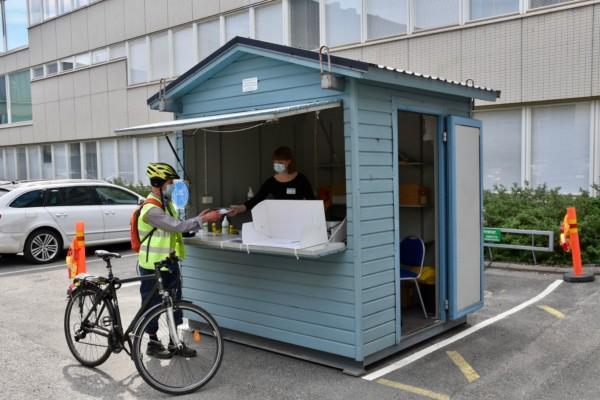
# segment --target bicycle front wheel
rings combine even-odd
[[[220,365],[223,355],[223,342],[218,325],[211,315],[200,307],[188,302],[178,302],[173,305],[173,312],[182,312],[183,322],[176,329],[179,340],[185,345],[185,351],[174,349],[173,343],[177,341],[171,339],[168,322],[168,306],[161,306],[147,313],[136,327],[132,353],[135,365],[142,378],[152,387],[164,393],[175,395],[191,393],[197,390],[207,383],[216,373]],[[156,333],[158,340],[151,343],[147,332],[155,330],[158,323],[158,329]]]
[[[100,290],[90,286],[77,289],[70,298],[65,311],[64,324],[65,337],[69,348],[74,357],[83,365],[89,367],[95,367],[106,361],[112,352],[109,345],[108,336],[113,324],[111,304],[105,301],[100,304],[94,304]]]

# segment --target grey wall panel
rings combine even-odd
[[[354,49],[349,49],[337,51],[336,50],[335,55],[342,57],[359,60],[362,58],[362,48],[352,48]]]
[[[193,18],[198,19],[205,18],[219,13],[220,7],[219,0],[193,0]]]
[[[476,84],[502,91],[502,97],[497,103],[521,102],[521,58],[522,54],[521,43],[521,21],[517,20],[499,24],[488,25],[462,30],[462,37],[461,62],[463,79],[473,79]],[[478,100],[478,104],[493,104]]]
[[[0,73],[4,74],[5,73],[11,72],[17,70],[17,58],[15,54],[10,54],[8,55],[0,58]]]
[[[75,121],[74,117],[75,113],[75,106],[74,99],[70,98],[69,99],[59,100],[59,110],[60,136],[62,140],[70,140],[76,138]]]
[[[167,0],[168,14],[168,26],[174,26],[188,22],[192,19],[193,15],[193,0]]]
[[[127,64],[125,60],[120,62],[111,63],[106,66],[107,70],[108,87],[108,91],[127,88]]]
[[[247,0],[220,0],[220,11],[222,12],[226,12],[237,8],[242,7],[249,5],[249,1]]]
[[[107,0],[105,8],[106,20],[106,35],[108,44],[119,42],[126,39],[125,30],[124,0]]]
[[[42,39],[42,26],[38,25],[29,29],[29,41],[30,55],[32,66],[43,62],[43,56],[42,52],[43,48]]]
[[[80,139],[86,139],[92,137],[92,126],[91,107],[90,96],[83,96],[81,97],[75,98],[75,121],[76,137]]]
[[[78,11],[71,14],[71,18],[72,49],[73,53],[77,53],[82,52],[89,50],[88,31],[88,26],[87,13],[85,9],[84,10]]]
[[[47,141],[46,137],[45,110],[45,106],[42,102],[41,104],[32,104],[32,112],[34,120],[33,129],[33,138],[35,142],[43,142]]]
[[[135,88],[127,89],[128,116],[128,123],[130,126],[143,124],[147,123],[149,117],[148,108],[146,103],[147,95],[147,91],[146,87],[139,87]]]
[[[110,135],[109,120],[109,98],[107,92],[92,94],[90,98],[91,102],[92,135],[95,138],[105,137]]]
[[[16,139],[18,144],[19,143],[30,143],[35,142],[34,137],[33,130],[33,126],[29,125],[31,126],[22,126],[18,128],[18,136]]]
[[[100,2],[91,6],[87,9],[88,29],[89,45],[91,49],[103,46],[107,44],[107,39],[106,10],[105,2]]]
[[[57,141],[61,140],[60,133],[59,108],[58,101],[51,101],[45,103],[45,139],[48,141]]]
[[[362,59],[367,62],[378,64],[382,64],[388,66],[401,69],[408,69],[409,64],[408,61],[408,41],[404,40],[399,41],[364,47],[362,54]]]
[[[461,71],[461,31],[453,31],[416,38],[409,40],[409,70],[455,80],[462,80]]]
[[[58,81],[58,88],[59,94],[58,92],[59,99],[70,99],[74,97],[74,91],[73,74],[68,74],[55,78],[50,78]]]
[[[145,18],[146,32],[149,33],[168,28],[168,12],[167,1],[163,0],[145,0]]]
[[[593,38],[596,38],[593,41],[593,56],[592,63],[593,67],[592,78],[592,96],[600,96],[600,38],[600,17],[600,5],[596,5],[594,8]]]
[[[109,130],[108,135],[114,135],[114,130],[116,129],[123,128],[128,126],[128,112],[127,93],[126,89],[121,89],[108,92],[109,120]]]
[[[72,45],[72,34],[71,19],[71,15],[66,15],[61,17],[56,20],[56,34],[57,58],[65,57],[73,54]]]
[[[59,99],[58,80],[59,79],[53,78],[43,80],[44,94],[44,102],[57,101]]]
[[[33,105],[42,104],[44,103],[44,82],[42,81],[35,81],[31,83],[31,87],[32,103]],[[33,118],[37,121],[38,121],[38,114],[37,116],[34,112],[33,114]]]
[[[125,34],[127,38],[130,38],[141,35],[146,34],[145,21],[144,0],[128,0],[124,2],[124,13],[127,17],[125,20]]]
[[[90,74],[90,93],[94,94],[108,91],[108,76],[107,72],[108,68],[107,65],[102,65],[97,67],[92,68],[89,70]]]
[[[46,61],[53,60],[57,58],[57,47],[56,24],[56,20],[47,22],[42,25],[42,45],[43,47],[42,52],[43,60]]]
[[[21,51],[12,54],[16,59],[16,69],[25,69],[29,67],[31,65],[30,60],[30,52],[28,48]]]
[[[522,78],[523,101],[539,101],[541,100],[591,96],[591,82],[593,18],[590,7],[567,10],[562,12],[546,14],[530,18],[523,19],[523,74]]]
[[[90,72],[89,68],[84,70],[78,71],[73,73],[74,87],[74,96],[77,97],[82,96],[86,96],[90,94]]]

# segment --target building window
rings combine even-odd
[[[91,65],[91,59],[89,51],[88,53],[83,53],[75,56],[75,68],[80,68],[87,67]]]
[[[18,48],[28,45],[28,40],[27,8],[27,0],[11,0],[9,1],[5,0],[3,3],[6,21],[6,48],[9,50]]]
[[[408,19],[407,16],[407,0],[389,1],[391,0],[365,0],[367,13],[367,39],[374,39],[403,34],[407,32]]]
[[[567,2],[574,1],[572,0],[530,0],[529,3],[529,8],[537,8],[554,5]]]
[[[71,57],[60,61],[60,70],[63,71],[68,71],[73,69],[74,67],[74,59],[75,58]]]
[[[160,137],[156,139],[160,142],[158,142],[158,158],[161,162],[165,162],[175,167],[177,162],[174,154],[171,148],[167,142],[166,137]],[[172,134],[168,136],[170,140],[174,147],[176,147],[176,140],[175,135]]]
[[[42,177],[45,179],[53,179],[52,162],[52,149],[51,145],[42,145]]]
[[[26,180],[27,178],[27,163],[26,148],[24,147],[17,147],[16,149],[17,171],[17,179],[20,180]]]
[[[29,9],[30,17],[30,24],[32,25],[40,23],[43,21],[43,0],[30,0],[30,5]]]
[[[150,68],[151,74],[150,79],[151,81],[158,80],[162,78],[166,78],[171,76],[169,64],[169,53],[168,32],[164,32],[150,36],[150,51],[151,61]]]
[[[43,22],[43,20],[53,18],[63,14],[68,13],[78,8],[86,6],[95,1],[100,1],[98,0],[29,0],[29,15],[30,25],[34,25]],[[21,0],[26,3],[28,0]]]
[[[155,155],[154,146],[155,138],[152,137],[148,138],[140,138],[136,140],[137,144],[137,174],[139,183],[144,184],[148,183],[145,178],[146,176],[146,169],[149,163],[157,161]],[[168,161],[159,160],[162,162],[166,162]]]
[[[219,48],[220,44],[220,25],[219,20],[210,21],[198,24],[198,35],[199,57],[201,61],[208,56],[213,52]]]
[[[118,43],[120,44],[111,45],[109,48],[110,56],[110,60],[113,60],[119,58],[126,57],[126,50],[125,43]]]
[[[101,178],[107,180],[114,180],[117,176],[116,164],[115,153],[115,140],[104,140],[100,142],[100,149],[101,155],[100,159],[101,171]]]
[[[319,48],[320,41],[319,16],[319,0],[295,0],[290,2],[290,18],[291,46],[310,50]]]
[[[226,41],[230,40],[237,36],[246,37],[250,37],[249,20],[249,14],[247,10],[242,12],[225,16],[225,25]]]
[[[146,39],[142,38],[134,41],[129,42],[129,55],[128,62],[130,73],[130,83],[134,84],[148,81],[147,68],[148,70],[147,56]]]
[[[193,48],[193,31],[192,27],[187,27],[173,32],[174,68],[175,75],[181,75],[193,66],[196,61],[194,52],[189,50]]]
[[[16,175],[15,152],[15,148],[9,148],[11,149],[6,149],[5,153],[6,163],[6,176],[7,180],[13,180],[17,178]]]
[[[118,176],[123,180],[128,183],[134,183],[134,164],[132,155],[133,153],[133,148],[132,139],[118,139],[118,163],[119,167]]]
[[[73,5],[72,0],[59,0],[59,13],[61,14],[66,13],[72,10],[73,9]]]
[[[32,79],[43,78],[44,76],[44,67],[42,66],[38,66],[33,68],[32,69]]]
[[[484,128],[483,144],[484,176],[484,189],[491,189],[496,185],[502,185],[506,187],[510,187],[515,183],[521,185],[521,109],[515,110],[497,111],[476,113],[475,118],[482,120]]]
[[[9,79],[10,95],[10,107],[11,123],[32,120],[32,110],[31,85],[28,70],[17,72],[8,75]]]
[[[255,8],[255,35],[256,39],[279,44],[283,44],[283,27],[282,6],[280,2]]]
[[[416,31],[455,25],[459,23],[459,0],[421,0],[417,1],[413,1],[414,11],[414,30]]]
[[[92,52],[92,63],[95,64],[100,63],[107,62],[109,58],[108,55],[108,49],[106,48],[101,48],[103,49],[98,49]]]
[[[51,18],[56,17],[58,13],[56,0],[44,0],[43,2],[44,14],[44,19],[48,19]]]
[[[95,141],[91,142],[84,142],[85,152],[85,178],[90,179],[98,179],[98,168],[97,149],[97,145]]]
[[[46,71],[46,75],[49,76],[54,75],[58,73],[58,63],[56,62],[52,62],[45,65]]]
[[[328,46],[336,46],[346,44],[361,42],[361,31],[362,7],[361,0],[325,0],[326,32],[326,41]]]
[[[28,179],[41,179],[41,167],[40,150],[39,146],[29,146],[27,149],[28,156],[29,174]]]
[[[5,180],[9,179],[5,176],[4,157],[4,150],[2,149],[0,149],[0,180]]]
[[[69,177],[73,179],[81,179],[81,154],[80,143],[69,143]]]
[[[531,182],[533,186],[546,184],[550,187],[560,187],[563,193],[577,193],[581,189],[589,190],[590,108],[589,103],[576,104],[545,107],[536,107],[532,109],[531,138]],[[568,155],[564,152],[568,148]]]
[[[506,14],[519,12],[519,0],[470,0],[470,15],[469,19],[473,20],[492,17]]]
[[[9,123],[8,101],[7,94],[7,77],[4,75],[0,75],[0,124],[5,124]]]
[[[53,144],[54,153],[54,157],[55,179],[64,179],[68,178],[67,163],[66,155],[67,153],[66,148],[66,144]]]

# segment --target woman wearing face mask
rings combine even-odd
[[[275,174],[264,182],[255,196],[247,201],[242,205],[231,205],[229,215],[233,216],[247,211],[252,209],[255,205],[264,200],[270,195],[275,199],[282,200],[311,200],[315,199],[312,188],[306,176],[296,170],[295,165],[295,159],[292,150],[288,147],[279,147],[273,153],[273,167]]]

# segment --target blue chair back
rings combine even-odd
[[[419,237],[413,236],[409,236],[401,240],[400,247],[400,263],[404,265],[411,266],[415,266],[422,267],[424,261],[424,257],[425,249],[423,241]]]

